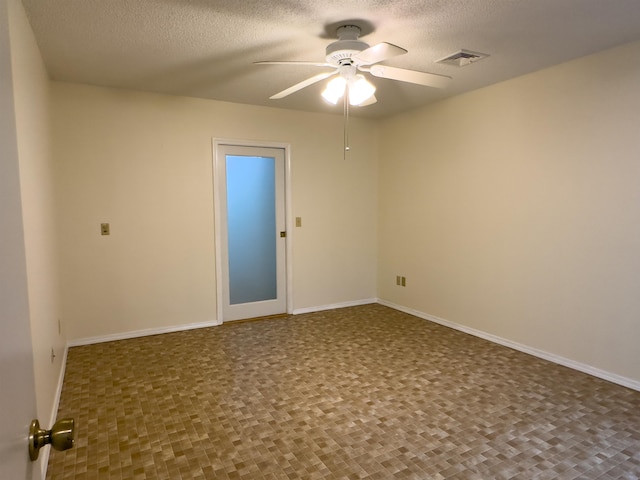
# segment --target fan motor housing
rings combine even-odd
[[[351,58],[355,55],[370,47],[367,43],[357,40],[339,40],[330,44],[326,48],[326,61],[331,64],[336,66],[340,65],[343,61],[352,59]]]

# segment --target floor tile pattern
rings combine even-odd
[[[75,448],[65,452],[51,451],[47,479],[310,479],[640,479],[640,393],[429,322],[380,305],[355,307],[71,348],[69,354],[58,418],[75,416],[77,427]]]

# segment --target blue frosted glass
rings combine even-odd
[[[275,159],[268,157],[234,156],[226,155],[228,246],[230,305],[276,299],[277,295],[276,258],[276,211],[275,188]]]

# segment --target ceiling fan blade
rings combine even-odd
[[[338,73],[337,70],[332,72],[326,72],[316,75],[294,85],[268,98],[271,99],[279,99],[283,98],[304,88],[336,74]]]
[[[390,79],[432,87],[439,88],[443,88],[447,86],[451,80],[451,77],[429,73],[403,69],[394,67],[379,65],[372,65],[369,71],[371,74],[377,77]]]
[[[406,49],[397,46],[386,42],[383,42],[366,49],[357,54],[352,57],[356,64],[361,65],[371,65],[388,59],[397,56],[408,53]]]
[[[299,65],[308,66],[329,67],[333,67],[333,65],[326,63],[315,62],[297,61],[261,61],[257,62],[254,62],[254,64],[259,65]]]

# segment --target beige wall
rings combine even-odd
[[[379,298],[634,380],[640,381],[640,187],[640,149],[637,138],[640,125],[640,43],[634,43],[467,94],[384,121],[381,128],[380,177]],[[395,275],[406,275],[408,285],[404,288],[395,286]]]
[[[216,320],[212,161],[212,137],[290,143],[292,156],[292,213],[303,218],[303,227],[293,231],[294,309],[304,309],[375,297],[632,379],[640,380],[638,351],[640,300],[635,293],[639,275],[640,212],[637,189],[640,172],[635,135],[639,121],[640,43],[632,44],[467,94],[377,123],[356,118],[351,124],[352,154],[345,162],[342,157],[342,121],[340,117],[120,90],[48,82],[21,8],[12,23],[12,48],[16,50],[16,101],[31,314],[40,398],[49,398],[57,368],[47,356],[65,340],[57,332],[58,316],[70,340]],[[99,224],[109,221],[113,234],[100,237]],[[408,287],[396,287],[395,275],[407,276]],[[42,401],[38,408],[45,411],[50,402]]]
[[[216,320],[212,158],[213,137],[291,143],[292,214],[303,218],[303,226],[292,231],[294,310],[376,297],[376,253],[377,127],[375,122],[355,119],[351,124],[352,153],[346,161],[342,157],[342,117],[194,99],[59,83],[52,83],[54,145],[60,198],[61,261],[63,268],[63,320],[70,340],[154,328],[162,328]],[[111,236],[100,236],[100,226],[104,221],[111,224]]]
[[[59,298],[58,265],[56,247],[56,201],[54,192],[53,163],[50,141],[49,96],[49,80],[25,13],[19,2],[13,1],[9,3],[13,75],[23,220],[28,282],[30,319],[32,336],[38,418],[46,425],[55,415],[55,398],[62,367],[66,340],[58,330]],[[53,348],[55,359],[51,354]]]

